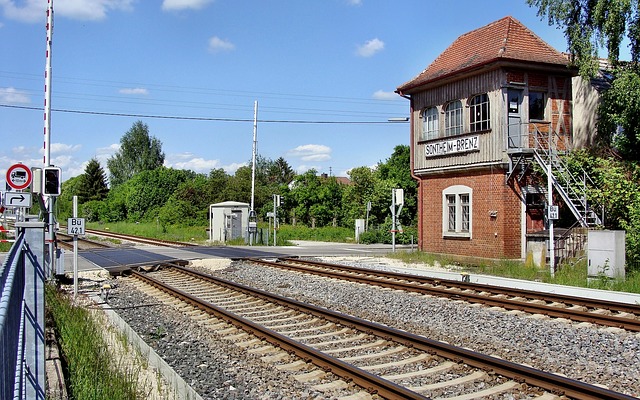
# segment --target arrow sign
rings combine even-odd
[[[7,207],[27,207],[27,208],[31,207],[31,199],[32,201],[31,193],[11,192],[6,192],[4,198],[4,206]]]

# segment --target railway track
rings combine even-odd
[[[100,242],[81,237],[77,237],[78,245],[78,250],[84,250],[102,248],[107,248],[112,247],[107,244]],[[69,249],[73,249],[73,236],[57,232],[56,235],[58,245],[65,248]]]
[[[239,346],[254,347],[249,351],[263,351],[267,347],[273,347],[271,360],[287,360],[292,353],[302,360],[280,364],[278,369],[303,370],[297,374],[307,376],[328,371],[340,377],[343,383],[352,382],[370,393],[386,398],[422,399],[457,392],[457,399],[467,399],[498,395],[505,392],[526,392],[530,398],[546,399],[555,398],[554,393],[576,399],[632,399],[632,397],[595,386],[454,346],[319,307],[311,305],[180,267],[171,267],[150,274],[134,273],[133,277],[201,310],[244,330],[255,338],[238,335]],[[320,370],[308,371],[307,362],[315,364]],[[265,347],[263,341],[271,345]]]
[[[558,318],[563,318],[578,322],[584,322],[636,332],[640,332],[640,305],[612,302],[594,299],[539,292],[426,277],[415,275],[368,269],[337,264],[326,263],[290,258],[273,261],[258,259],[248,259],[248,261],[262,265],[304,273],[395,289],[442,297],[495,307]]]
[[[144,244],[148,244],[152,245],[168,247],[193,247],[198,245],[193,243],[172,241],[148,238],[140,236],[125,234],[110,232],[106,231],[89,229],[85,229],[85,234],[90,234],[123,240]]]

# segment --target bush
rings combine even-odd
[[[87,222],[96,222],[102,220],[107,215],[108,205],[103,201],[94,200],[84,203],[81,207],[81,213],[87,220]]]
[[[371,229],[360,234],[360,243],[367,244],[381,243],[386,244],[392,244],[393,238],[391,230],[391,223],[380,225],[377,229]],[[397,232],[395,239],[396,244],[400,244],[407,245],[417,242],[417,228],[413,227],[406,228],[403,228],[403,233]]]
[[[277,232],[279,242],[280,238],[284,240],[306,240],[332,242],[353,242],[354,238],[354,230],[342,227],[324,227],[312,228],[301,225],[292,226],[288,225],[281,225]]]

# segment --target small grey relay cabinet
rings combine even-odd
[[[610,230],[590,230],[588,233],[588,277],[593,278],[603,276],[610,278],[625,280],[625,265],[626,261],[625,252],[625,231],[619,230],[612,231]]]

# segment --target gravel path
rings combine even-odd
[[[209,273],[283,295],[417,333],[432,338],[526,364],[594,384],[599,384],[632,396],[640,396],[640,336],[624,332],[611,332],[605,329],[545,318],[539,319],[428,296],[421,296],[250,265],[238,262],[229,265],[218,263],[212,268],[201,262],[197,267]],[[286,374],[277,371],[232,344],[212,337],[211,332],[189,320],[179,312],[165,306],[124,308],[117,312],[190,384],[206,399],[323,399],[331,397],[299,383]],[[120,282],[111,295],[110,303],[116,308],[156,302]]]

